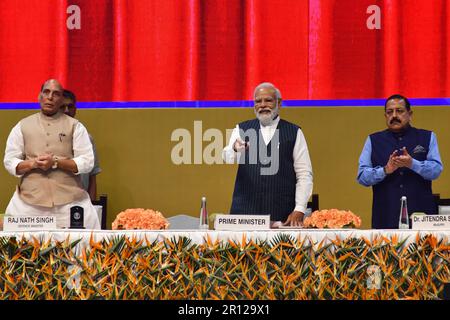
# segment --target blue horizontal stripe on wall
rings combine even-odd
[[[139,102],[78,102],[77,107],[81,109],[117,109],[162,108],[226,108],[230,107],[234,108],[249,107],[253,107],[253,101],[249,100],[236,100],[234,101],[161,101]],[[343,99],[341,100],[283,100],[283,106],[288,107],[340,107],[384,106],[385,99]],[[413,106],[450,106],[450,98],[411,98],[410,101]],[[0,110],[16,110],[39,109],[39,103],[0,103]]]

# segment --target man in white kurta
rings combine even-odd
[[[21,179],[11,200],[6,209],[6,214],[32,216],[55,215],[58,228],[70,228],[70,207],[79,206],[84,209],[84,227],[88,229],[99,229],[100,225],[96,211],[91,202],[88,193],[83,190],[80,183],[79,174],[87,173],[92,170],[94,163],[93,151],[86,128],[78,121],[64,114],[61,110],[63,99],[63,89],[57,80],[52,79],[45,82],[41,89],[39,96],[41,111],[23,119],[13,128],[7,140],[4,161],[5,168],[11,174]]]
[[[281,93],[272,83],[262,83],[255,88],[254,95],[254,109],[257,119],[244,122],[236,126],[231,135],[228,145],[224,148],[222,156],[226,163],[239,163],[239,166],[230,214],[270,214],[273,228],[281,225],[298,227],[303,225],[303,220],[307,207],[307,203],[312,193],[313,185],[313,173],[307,144],[303,132],[299,127],[281,119],[279,115],[279,109],[281,105]],[[260,174],[258,170],[260,168],[258,163],[251,163],[251,147],[259,153],[261,148],[267,148],[279,154],[280,171],[276,167],[276,173],[268,175]],[[260,138],[253,142],[244,142],[241,135],[253,129]],[[253,143],[259,140],[261,144],[257,146]],[[246,158],[243,162],[241,158]],[[284,163],[284,168],[280,167]]]

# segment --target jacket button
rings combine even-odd
[[[403,184],[400,184],[400,188],[403,188]]]

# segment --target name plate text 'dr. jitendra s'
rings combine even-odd
[[[222,214],[218,214],[215,218],[214,226],[215,230],[266,230],[270,229],[270,215],[236,215]]]
[[[3,230],[6,231],[30,231],[47,230],[51,230],[56,229],[56,217],[52,216],[11,216],[5,215],[4,219],[4,223]]]
[[[411,214],[412,224],[412,229],[417,230],[450,230],[450,214],[436,215],[417,215]]]

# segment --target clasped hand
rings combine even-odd
[[[40,155],[35,159],[33,164],[33,168],[38,168],[44,170],[42,171],[46,171],[52,167],[54,162],[53,158],[53,154],[50,154],[47,153]]]
[[[399,168],[404,167],[411,168],[412,166],[412,158],[405,147],[401,148],[402,154],[398,154],[398,152],[396,149],[390,156],[388,162],[385,167],[385,170],[387,174],[389,174],[393,172]]]

